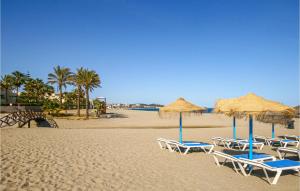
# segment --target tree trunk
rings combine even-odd
[[[6,88],[5,91],[5,101],[7,105],[8,103],[8,88]]]
[[[90,118],[89,117],[89,90],[87,87],[85,91],[86,91],[86,119]]]
[[[60,107],[62,110],[62,86],[59,86],[59,91],[60,103]]]
[[[16,87],[16,92],[17,90],[16,97],[16,102],[19,106],[18,102],[18,99],[19,87]]]
[[[77,88],[78,92],[77,93],[77,114],[80,118],[80,98],[81,88],[79,85]]]

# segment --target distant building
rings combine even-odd
[[[45,95],[45,99],[46,98],[50,100],[57,100],[55,99],[60,100],[59,94],[52,93],[49,97],[49,95]],[[62,103],[66,102],[65,101],[64,97],[63,99],[62,97]]]
[[[141,103],[129,104],[115,103],[113,104],[107,104],[107,108],[110,109],[123,109],[138,108],[158,108],[163,106],[164,105],[156,104],[145,104]]]

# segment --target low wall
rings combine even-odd
[[[38,111],[42,111],[42,110],[41,106],[1,106],[0,108],[0,112],[3,113],[11,113],[17,111],[25,111],[30,110],[40,112]]]

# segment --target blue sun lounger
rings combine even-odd
[[[174,152],[176,148],[180,153],[185,155],[186,154],[192,149],[197,149],[197,148],[201,149],[206,153],[211,153],[214,147],[214,145],[206,143],[193,141],[185,141],[182,143],[180,143],[176,141],[171,141],[167,143],[170,147],[174,148]],[[182,151],[183,149],[184,151],[184,152]]]
[[[243,174],[243,175],[247,176],[250,175],[254,168],[254,167],[262,169],[266,177],[268,182],[272,185],[276,184],[277,183],[282,172],[283,171],[287,170],[291,170],[295,171],[299,173],[300,169],[300,162],[286,159],[284,160],[277,160],[273,161],[261,162],[256,161],[242,158],[240,158],[238,162],[238,164]],[[273,180],[270,179],[268,174],[267,171],[277,172]],[[244,166],[246,165],[252,165],[252,167],[248,174],[246,172]]]
[[[223,166],[225,165],[227,161],[229,161],[231,162],[233,166],[235,171],[238,173],[239,173],[239,170],[243,171],[242,170],[237,168],[236,163],[239,163],[239,161],[241,158],[248,159],[248,154],[231,155],[218,151],[214,151],[213,153],[213,157],[217,166],[219,167],[221,166],[218,157],[220,157],[225,159],[223,162]],[[276,158],[274,156],[263,153],[258,153],[254,152],[253,155],[253,160],[256,161],[261,161],[276,160]],[[242,168],[245,168],[247,166],[242,166]]]

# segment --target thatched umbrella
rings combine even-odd
[[[243,117],[249,118],[249,158],[252,159],[252,153],[253,147],[252,143],[253,139],[253,117],[256,117],[257,120],[267,118],[272,119],[268,116],[281,116],[283,120],[283,118],[292,118],[295,112],[293,108],[284,105],[277,102],[271,101],[263,98],[252,93],[245,95],[238,98],[229,99],[225,100],[221,100],[216,104],[215,108],[215,112],[225,113],[226,115],[241,118],[245,118]],[[274,125],[272,130],[274,133]]]
[[[182,114],[198,113],[202,113],[205,109],[202,107],[197,106],[187,101],[183,98],[179,98],[174,102],[166,106],[160,108],[159,111],[159,115],[161,116],[167,114],[178,114],[179,112],[179,119],[180,117],[179,124],[179,142],[182,143]]]
[[[220,112],[220,107],[222,107],[226,104],[230,104],[229,105],[233,103],[234,99],[222,99],[218,100],[215,106],[214,112],[220,113],[221,111]],[[233,139],[236,140],[236,118],[237,117],[233,116],[233,121],[232,125],[233,131]]]

